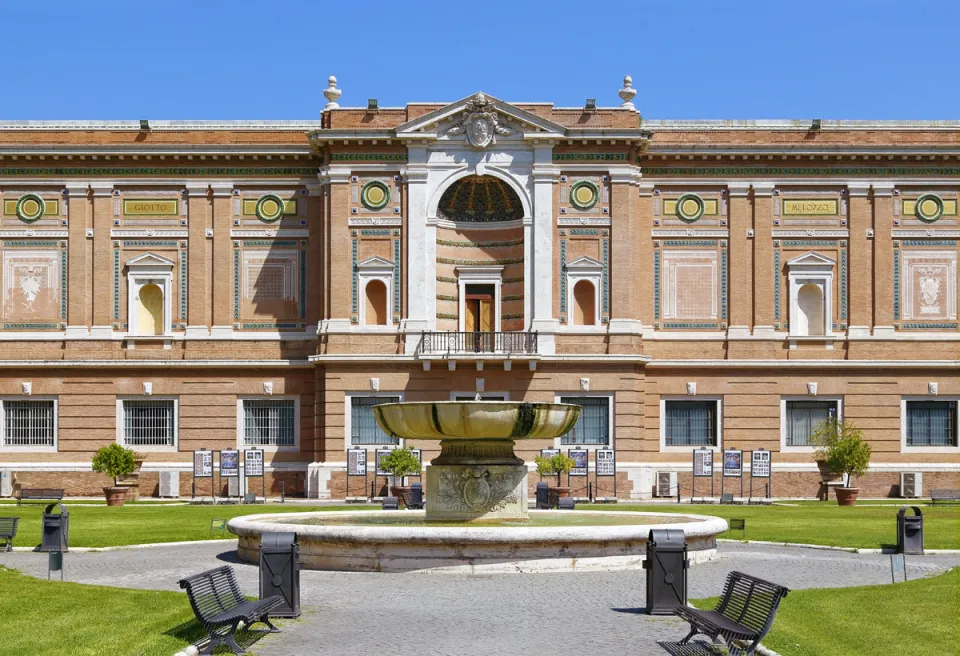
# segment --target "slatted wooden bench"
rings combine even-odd
[[[17,498],[19,506],[23,500],[54,500],[61,501],[64,496],[64,490],[51,488],[20,488]]]
[[[7,552],[12,551],[12,539],[16,536],[18,527],[19,517],[0,517],[0,539],[4,540],[5,546],[4,550]]]
[[[942,503],[960,503],[960,489],[931,489],[931,504]]]
[[[269,621],[268,613],[283,603],[283,597],[274,596],[258,601],[250,601],[245,598],[238,585],[235,572],[231,566],[222,566],[179,580],[179,586],[186,591],[197,619],[210,636],[210,641],[200,654],[211,654],[216,647],[224,644],[236,654],[247,653],[234,641],[234,633],[242,621],[247,627],[256,622],[266,623],[271,634],[280,630]]]
[[[716,607],[709,611],[695,609],[685,605],[678,605],[675,609],[675,614],[690,623],[691,631],[679,644],[686,644],[695,635],[699,633],[713,638],[722,637],[728,647],[730,656],[741,656],[753,654],[760,641],[770,631],[780,602],[789,592],[789,588],[737,571],[728,574],[721,599]],[[738,646],[735,642],[749,642],[745,650]]]

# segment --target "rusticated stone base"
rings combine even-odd
[[[488,519],[527,519],[527,467],[523,465],[518,466],[502,465],[431,465],[427,467],[426,520],[465,521]]]

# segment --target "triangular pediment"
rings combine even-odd
[[[819,267],[828,266],[832,266],[836,264],[835,260],[818,253],[811,251],[792,259],[787,262],[787,267],[809,267],[814,266]]]
[[[380,270],[387,269],[392,270],[394,266],[394,263],[379,256],[372,256],[365,259],[356,265],[358,270]]]
[[[500,120],[505,124],[526,132],[538,132],[553,133],[559,136],[565,134],[565,128],[561,125],[482,92],[478,92],[441,108],[432,111],[397,127],[395,132],[399,136],[426,132],[435,133],[440,127],[456,122],[463,115],[469,113],[478,102],[485,102],[488,111],[495,112]]]
[[[602,263],[588,256],[581,256],[571,261],[566,265],[567,269],[593,269],[602,268]]]
[[[134,268],[143,267],[172,267],[176,264],[170,260],[151,252],[147,252],[130,259],[125,262],[126,266]]]

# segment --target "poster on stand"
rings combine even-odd
[[[540,449],[540,456],[543,458],[550,458],[560,453],[560,449]]]
[[[596,452],[596,476],[615,476],[616,472],[615,453],[613,449],[598,449]]]
[[[213,455],[211,450],[198,450],[194,452],[194,478],[205,478],[213,476]]]
[[[751,477],[770,478],[771,474],[771,452],[766,450],[761,449],[752,451],[751,473]]]
[[[264,453],[262,449],[248,449],[244,451],[244,471],[246,477],[262,477],[264,474]]]
[[[376,469],[375,471],[377,476],[388,476],[391,474],[389,472],[382,469],[380,464],[382,458],[389,454],[393,450],[389,449],[377,449],[375,453],[375,461]]]
[[[221,478],[226,477],[239,477],[240,463],[239,461],[240,455],[238,450],[225,450],[220,452],[220,474]]]
[[[588,472],[588,465],[589,451],[585,449],[572,449],[568,451],[568,457],[572,459],[574,463],[569,473],[572,476],[587,476]]]
[[[713,451],[704,449],[698,449],[693,452],[694,464],[694,477],[713,477]]]
[[[353,448],[348,450],[348,465],[347,476],[366,476],[366,467],[367,453],[365,449]]]
[[[723,453],[723,477],[742,477],[742,451],[738,450],[725,450]]]

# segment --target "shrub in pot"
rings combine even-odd
[[[570,490],[569,486],[560,486],[561,474],[568,474],[575,464],[573,460],[563,453],[558,453],[548,457],[536,456],[535,461],[537,472],[542,476],[556,475],[558,485],[550,488],[550,493],[549,502],[551,506],[556,505],[556,499],[569,496]]]
[[[128,488],[117,485],[117,480],[134,472],[136,465],[133,451],[118,444],[114,443],[97,450],[92,461],[92,468],[95,472],[105,474],[113,478],[115,485],[103,488],[108,506],[123,506]]]
[[[404,447],[399,447],[382,457],[379,464],[382,471],[387,471],[394,479],[394,483],[391,487],[391,494],[403,500],[404,505],[408,505],[411,488],[404,485],[404,477],[412,475],[419,475],[421,471],[421,463],[412,450]]]
[[[853,486],[853,478],[863,476],[868,469],[872,450],[869,444],[864,440],[862,431],[849,421],[840,421],[835,418],[830,418],[819,425],[811,437],[811,442],[816,448],[815,460],[822,461],[835,473],[845,475],[845,486],[835,488],[839,506],[855,505],[859,489]]]

